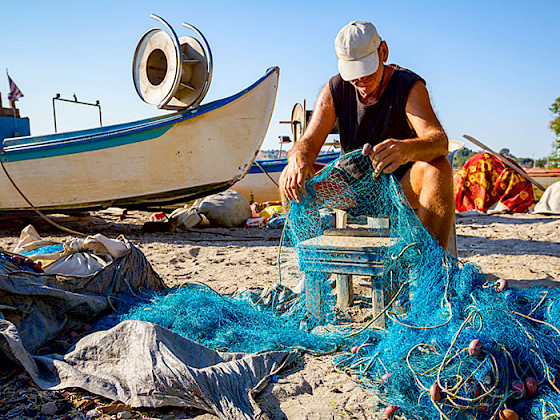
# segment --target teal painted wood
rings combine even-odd
[[[149,140],[159,137],[171,128],[171,126],[161,128],[143,131],[139,130],[119,136],[99,136],[94,139],[84,138],[82,137],[74,140],[70,139],[56,144],[36,144],[9,150],[4,152],[2,158],[4,162],[12,162],[35,159],[86,152],[114,147],[142,141]]]
[[[30,132],[29,118],[15,118],[12,116],[0,116],[0,140],[3,140],[5,138],[17,136],[29,136]]]

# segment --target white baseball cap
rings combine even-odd
[[[335,39],[335,48],[338,61],[338,67],[341,78],[347,81],[355,79],[369,75],[377,71],[379,64],[379,58],[377,52],[378,47],[381,45],[382,41],[375,27],[372,23],[363,21],[353,21],[342,28]]]

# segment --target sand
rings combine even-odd
[[[179,230],[173,233],[142,233],[139,228],[148,219],[149,213],[134,211],[122,220],[108,214],[94,213],[92,219],[65,225],[87,233],[102,233],[110,237],[123,234],[143,251],[155,269],[170,286],[193,281],[205,283],[221,293],[233,293],[241,289],[271,285],[277,279],[277,261],[281,231],[255,228],[248,229],[240,228],[232,229],[214,228]],[[548,217],[529,214],[463,217],[457,220],[458,247],[460,261],[476,263],[489,278],[506,278],[514,287],[548,286],[556,287],[560,281],[560,217]],[[275,419],[364,419],[381,418],[385,408],[376,397],[363,390],[348,377],[333,370],[332,356],[313,357],[305,356],[282,374],[280,379],[266,388],[260,398],[261,407]],[[215,419],[213,415],[185,410],[165,411],[133,411],[133,418],[193,418],[198,420]],[[11,229],[2,231],[0,247],[11,250],[17,241],[20,227],[14,223]],[[71,236],[40,224],[37,229],[45,239],[63,240]],[[358,290],[359,295],[369,291],[363,287]]]

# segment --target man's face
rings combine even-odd
[[[379,86],[381,82],[383,71],[383,64],[386,58],[385,59],[386,54],[384,48],[385,46],[383,42],[379,49],[378,47],[377,53],[379,56],[379,62],[380,64],[377,70],[372,74],[355,79],[349,81],[356,89],[361,96],[365,97],[376,91]]]
[[[368,87],[373,86],[375,89],[376,83],[376,75],[379,71],[379,68],[375,73],[356,79],[350,80],[351,84],[358,89],[364,89]]]
[[[380,65],[378,69],[375,73],[356,79],[350,80],[350,82],[356,89],[361,96],[365,97],[376,91],[379,86],[381,82],[382,71],[382,65]]]

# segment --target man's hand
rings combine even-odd
[[[334,105],[330,92],[328,82],[320,92],[310,121],[301,139],[295,143],[288,155],[288,161],[287,165],[281,173],[279,186],[282,199],[295,200],[299,203],[306,194],[304,185],[307,179],[315,174],[314,163],[322,147],[336,120]]]
[[[377,175],[383,171],[383,172],[388,174],[393,172],[400,166],[408,162],[410,160],[406,157],[407,149],[407,145],[405,141],[392,139],[388,139],[372,147],[369,143],[363,146],[362,153],[364,156],[368,156],[371,160],[375,175]]]
[[[313,165],[310,165],[302,153],[296,153],[288,158],[288,163],[280,175],[279,184],[282,197],[288,200],[294,200],[299,203],[302,196],[306,197],[305,184],[306,180],[314,175],[314,170]]]

